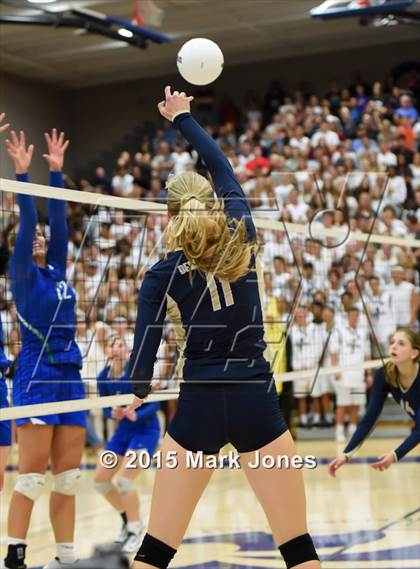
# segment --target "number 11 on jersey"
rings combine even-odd
[[[213,310],[213,311],[217,311],[222,309],[219,293],[214,275],[207,273],[207,284],[210,294]],[[221,279],[218,281],[221,283],[223,292],[224,300],[226,307],[233,305],[234,301],[231,287],[229,282]]]

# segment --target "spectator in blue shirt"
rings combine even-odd
[[[412,124],[416,122],[418,118],[418,112],[414,107],[411,100],[411,96],[404,94],[406,95],[401,95],[400,100],[400,107],[396,110],[396,114],[400,117],[409,117]]]

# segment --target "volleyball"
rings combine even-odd
[[[223,69],[224,59],[223,53],[218,45],[211,40],[204,38],[195,38],[186,42],[179,51],[177,57],[177,66],[180,74],[185,80],[194,85],[208,85],[217,79],[220,75]]]

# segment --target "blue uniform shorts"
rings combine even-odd
[[[177,410],[168,430],[171,437],[185,449],[194,452],[200,451],[206,454],[218,454],[222,447],[230,443],[241,453],[256,451],[268,444],[288,430],[280,409],[275,384],[270,374],[253,379],[247,379],[237,383],[224,383],[216,384],[184,381],[181,386]]]
[[[13,406],[29,405],[85,398],[85,391],[78,366],[70,364],[51,365],[44,362],[39,362],[34,372],[34,366],[26,366],[24,362],[17,364],[13,382]],[[75,412],[33,417],[15,420],[17,425],[23,425],[30,421],[35,424],[79,426],[86,427],[86,411]]]
[[[122,423],[117,429],[113,436],[105,445],[105,449],[116,453],[117,455],[124,456],[128,450],[140,451],[141,450],[146,450],[151,457],[155,452],[160,439],[160,429],[154,426],[151,428],[146,428],[143,430],[138,432],[131,429],[128,431]]]
[[[0,446],[10,446],[12,437],[11,421],[0,421]],[[0,371],[0,408],[5,408],[9,407],[7,396],[7,388],[3,374]]]

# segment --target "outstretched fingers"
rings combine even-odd
[[[32,158],[34,150],[34,145],[32,144],[30,144],[27,151],[29,160],[30,162],[32,159]]]
[[[171,91],[171,87],[170,86],[166,86],[164,91],[165,93],[165,98],[168,99],[172,97]]]

